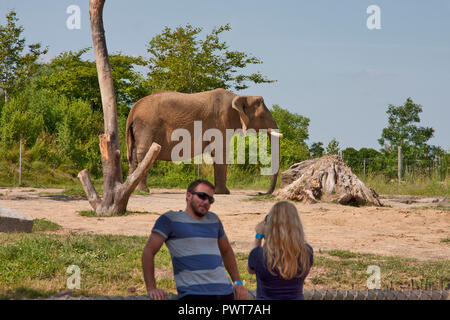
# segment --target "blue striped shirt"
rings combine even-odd
[[[159,217],[155,223],[152,232],[156,232],[162,235],[166,240],[166,245],[171,255],[175,281],[179,297],[182,297],[189,294],[196,295],[227,295],[232,293],[232,285],[223,264],[222,257],[218,245],[218,240],[226,236],[221,222],[218,216],[212,212],[208,212],[205,216],[198,220],[189,215],[186,211],[169,211]]]

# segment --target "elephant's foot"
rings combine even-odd
[[[230,193],[229,189],[225,186],[221,187],[222,186],[215,186],[215,192],[213,193],[218,194],[230,194]]]
[[[135,190],[140,191],[147,193],[150,193],[150,191],[148,187],[147,187],[145,183],[139,183]]]

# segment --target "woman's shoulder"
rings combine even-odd
[[[311,266],[314,262],[314,252],[312,246],[310,246],[307,242],[306,245],[309,251],[310,255],[310,260]]]
[[[311,254],[312,256],[314,252],[312,246],[310,244],[306,243],[305,243],[307,247]]]
[[[258,246],[254,248],[250,251],[251,256],[252,255],[261,255],[263,252],[263,248],[260,246]]]

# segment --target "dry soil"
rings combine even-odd
[[[423,259],[450,259],[450,211],[444,208],[449,206],[449,199],[440,197],[424,198],[405,196],[382,197],[383,207],[353,207],[330,203],[320,203],[311,205],[296,203],[304,228],[308,242],[312,245],[315,251],[337,249],[356,252],[408,257]],[[185,209],[185,190],[177,189],[152,189],[150,195],[132,195],[128,207],[128,211],[143,211],[151,213],[114,217],[85,217],[80,215],[78,211],[91,210],[88,200],[81,198],[72,198],[60,194],[60,189],[14,188],[0,188],[0,206],[20,211],[34,218],[46,219],[60,224],[63,228],[60,232],[131,235],[148,236],[154,223],[159,216],[169,210]],[[229,239],[235,251],[249,253],[253,241],[255,225],[262,220],[276,200],[272,199],[256,201],[251,199],[257,194],[258,190],[232,190],[232,195],[215,195],[216,200],[210,210],[218,214],[222,221]]]

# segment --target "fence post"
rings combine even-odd
[[[363,175],[365,181],[366,178],[366,160],[364,157],[363,164]]]
[[[19,186],[21,185],[22,175],[22,140],[20,137],[20,149],[19,166]]]
[[[398,146],[398,182],[400,183],[402,179],[402,150],[401,146]]]

